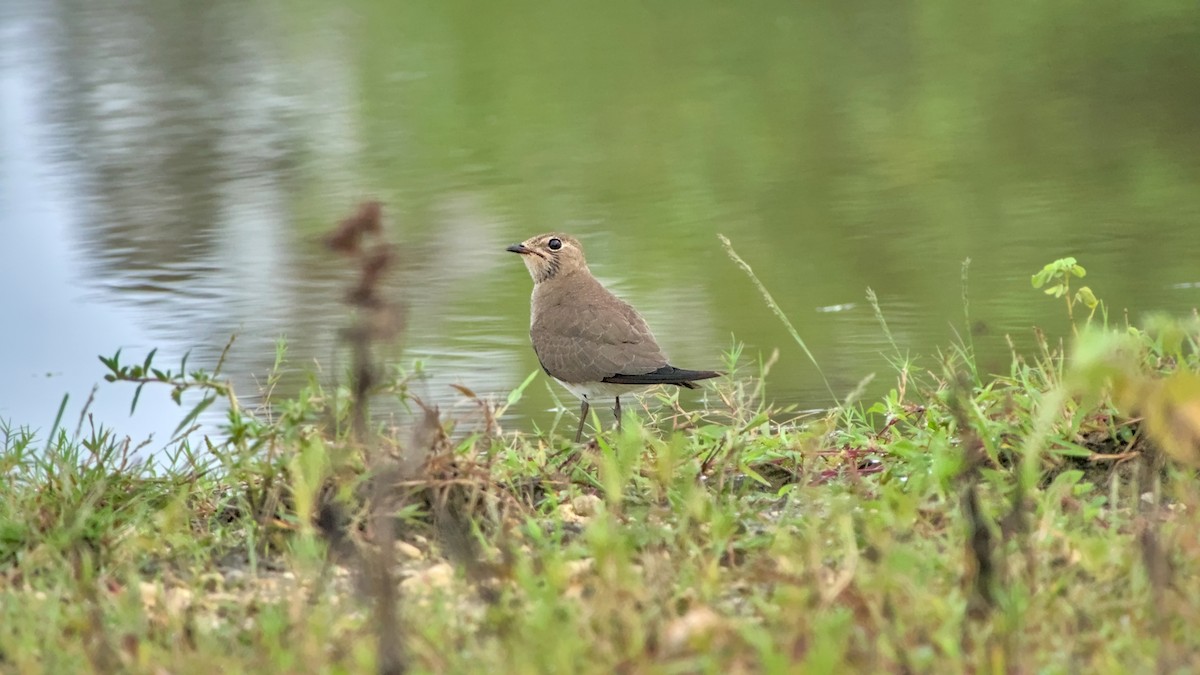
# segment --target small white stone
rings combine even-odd
[[[565,566],[569,578],[573,580],[580,576],[591,573],[594,569],[596,561],[592,558],[582,558],[584,559],[573,560],[566,562]]]
[[[703,647],[702,643],[711,637],[719,627],[722,622],[721,617],[709,608],[701,606],[691,609],[683,616],[669,623],[664,630],[663,641],[665,649],[668,654],[676,654],[686,649]]]
[[[425,556],[423,552],[417,547],[405,541],[397,541],[395,544],[395,549],[396,553],[406,558],[414,560],[423,560]]]
[[[417,573],[401,582],[401,587],[406,590],[417,591],[448,587],[453,581],[455,574],[455,568],[448,563],[439,563]]]
[[[590,518],[596,515],[602,506],[602,499],[595,495],[586,494],[574,497],[571,502],[571,505],[577,515],[585,519]]]
[[[184,613],[193,604],[194,594],[190,589],[179,587],[169,589],[166,593],[165,607],[169,615],[178,616]]]

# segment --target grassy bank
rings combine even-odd
[[[713,672],[1192,672],[1199,666],[1200,541],[1195,466],[1200,427],[1196,320],[1157,320],[1143,328],[1107,327],[1101,303],[1073,286],[1074,264],[1061,261],[1040,280],[1071,314],[1079,335],[1040,338],[1035,354],[1014,354],[1009,373],[979,373],[967,339],[918,365],[896,353],[895,387],[880,401],[845,400],[828,411],[800,416],[762,400],[769,365],[731,351],[725,377],[696,404],[661,395],[583,448],[570,445],[561,430],[513,430],[500,425],[507,400],[479,402],[477,416],[451,419],[409,397],[402,375],[371,364],[369,345],[390,331],[373,300],[359,303],[360,330],[348,330],[349,387],[312,385],[296,397],[248,411],[218,373],[158,370],[151,357],[132,365],[117,356],[103,361],[113,383],[152,397],[191,392],[205,402],[180,414],[183,433],[212,401],[229,407],[225,428],[198,447],[182,439],[153,463],[140,463],[119,431],[61,424],[46,434],[0,426],[0,670],[15,672]],[[377,423],[368,406],[384,397],[407,407],[414,422],[399,430]]]

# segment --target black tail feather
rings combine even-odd
[[[673,385],[691,389],[698,388],[694,381],[712,378],[722,375],[720,372],[712,371],[679,369],[668,365],[649,373],[641,374],[618,374],[603,378],[604,383],[635,385],[656,385],[660,384]]]

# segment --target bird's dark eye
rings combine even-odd
[[[562,243],[560,239],[556,238],[552,238],[547,242],[547,246],[551,251],[556,251],[562,248]]]

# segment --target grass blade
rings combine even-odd
[[[758,289],[769,307],[784,325],[793,339],[801,348],[817,370],[836,405],[841,406],[837,396],[833,391],[819,364],[796,329],[773,298],[770,293],[754,273],[750,265],[739,256],[733,248],[729,239],[721,234],[717,234],[727,254],[747,275]]]

